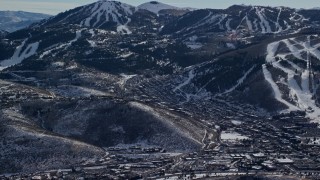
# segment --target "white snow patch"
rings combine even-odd
[[[65,63],[60,61],[56,62],[53,62],[51,65],[54,67],[61,67],[65,66]]]
[[[39,46],[39,42],[32,43],[27,45],[27,46],[23,51],[23,48],[25,45],[28,39],[25,39],[22,44],[16,48],[16,49],[13,55],[10,59],[5,60],[0,63],[0,71],[1,71],[9,67],[19,64],[25,59],[30,57],[35,54]]]
[[[250,72],[251,74],[251,72],[255,67],[256,66],[252,66],[247,72],[245,72],[243,76],[238,80],[236,85],[235,85],[231,88],[230,89],[225,91],[223,94],[232,92],[233,91],[242,84],[249,74]]]
[[[244,136],[236,132],[232,132],[222,131],[221,134],[221,140],[225,141],[236,142],[234,141],[249,139],[247,136]]]
[[[174,93],[175,92],[179,90],[181,91],[181,88],[189,84],[194,77],[195,77],[194,70],[192,70],[194,69],[190,70],[188,74],[188,78],[183,82],[173,89]]]
[[[232,19],[233,18],[229,18],[226,22],[226,27],[228,31],[232,31],[232,28],[230,27],[230,23]]]
[[[256,7],[256,13],[258,16],[260,20],[260,24],[262,31],[262,33],[272,33],[272,32],[269,22],[267,21],[265,15],[264,17],[264,13],[265,9],[263,8],[260,9],[259,7]]]
[[[248,28],[250,32],[251,32],[255,31],[253,30],[253,26],[247,15],[245,17]]]
[[[197,36],[193,36],[188,39],[190,40],[184,43],[190,48],[194,50],[194,49],[198,49],[202,47],[204,45],[201,43],[195,41],[199,38]]]
[[[96,42],[91,40],[87,40],[89,43],[91,47],[97,47],[97,46]]]
[[[117,31],[118,33],[127,34],[132,34],[132,33],[129,29],[127,25],[131,22],[131,20],[129,17],[128,20],[124,25],[120,25],[117,27]]]
[[[281,41],[284,42],[289,49],[292,53],[292,56],[293,54],[296,58],[300,59],[303,59],[301,56],[299,49],[297,48],[292,44],[290,42],[287,38],[286,40]]]
[[[269,62],[274,62],[275,60],[275,56],[279,46],[280,42],[278,41],[276,42],[274,42],[269,44],[268,43],[267,50],[266,62],[271,63]]]
[[[122,74],[119,75],[122,77],[120,81],[119,80],[119,85],[122,87],[124,87],[127,81],[135,77],[136,76],[138,76],[136,74],[132,75],[127,75],[122,73]]]
[[[226,43],[226,45],[227,47],[232,49],[236,49],[236,46],[232,43]]]
[[[286,158],[282,159],[276,159],[276,162],[281,163],[293,163],[294,161],[290,159]]]
[[[60,45],[52,46],[55,48],[52,48],[44,52],[40,55],[40,59],[41,59],[50,54],[54,51],[56,51],[60,49],[64,49],[65,50],[72,45],[72,43],[76,42],[79,38],[81,38],[82,35],[81,34],[82,30],[77,30],[76,33],[76,37],[72,40],[66,43]],[[54,56],[52,57],[56,56],[57,53],[55,53],[51,55]]]
[[[233,120],[230,122],[235,125],[241,125],[243,123],[241,121]]]
[[[201,49],[199,48],[203,47],[203,44],[194,42],[187,42],[186,45],[190,48],[194,50],[197,49]]]
[[[85,87],[77,86],[66,85],[64,86],[60,86],[56,89],[51,90],[55,92],[55,93],[65,97],[90,97],[91,95],[96,96],[105,96],[108,94],[94,89],[87,88]]]
[[[127,58],[134,54],[133,52],[129,52],[124,54],[123,54],[119,57],[123,58]]]
[[[288,105],[289,111],[293,111],[298,109],[293,105],[289,103],[282,98],[282,95],[280,90],[276,83],[273,81],[271,73],[267,70],[266,65],[263,65],[262,68],[263,68],[263,72],[264,76],[267,81],[271,86],[273,90],[275,98],[280,102],[286,105],[287,107]]]
[[[279,6],[279,12],[277,18],[276,24],[277,32],[281,32],[282,31],[282,27],[280,26],[279,21],[282,10],[281,6],[280,8]]]

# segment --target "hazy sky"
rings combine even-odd
[[[307,8],[320,7],[320,0],[157,0],[161,2],[181,7],[209,8],[225,8],[231,5],[236,4],[256,5],[273,6],[287,6],[297,8]],[[91,3],[97,0],[0,0],[0,10],[20,10],[34,12],[38,12],[50,14],[56,14],[75,7]],[[150,0],[119,0],[132,5],[139,5]]]

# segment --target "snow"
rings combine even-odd
[[[87,40],[91,47],[97,47],[97,46],[96,42],[91,40]]]
[[[277,17],[276,26],[277,32],[281,32],[282,31],[282,27],[280,26],[279,21],[282,10],[281,6],[280,8],[279,6],[279,12]]]
[[[241,121],[233,120],[230,122],[235,125],[241,125],[243,123]]]
[[[81,34],[82,30],[77,30],[76,33],[76,37],[68,43],[70,43],[70,45],[78,40],[81,36]]]
[[[221,134],[221,140],[226,141],[234,142],[235,141],[249,139],[247,136],[244,136],[236,132],[232,132],[222,131]]]
[[[193,36],[191,37],[187,40],[190,40],[185,43],[189,48],[190,48],[194,50],[197,49],[201,48],[203,45],[203,44],[195,41],[199,38],[197,36]]]
[[[134,54],[133,52],[129,52],[124,54],[123,54],[119,57],[123,58],[127,58]]]
[[[320,47],[320,43],[313,46],[310,45],[310,35],[305,40],[301,42],[294,39],[287,39],[272,43],[268,45],[266,61],[270,63],[275,68],[279,69],[287,74],[287,81],[282,81],[281,83],[289,88],[289,97],[296,103],[294,105],[283,99],[280,91],[277,85],[273,80],[269,71],[267,70],[265,65],[263,66],[263,70],[265,78],[268,81],[275,93],[275,98],[279,101],[287,105],[290,111],[293,110],[299,110],[306,111],[309,118],[316,120],[320,117],[320,109],[313,98],[313,94],[309,89],[315,89],[314,82],[314,78],[312,74],[311,63],[310,58],[310,54],[320,60],[320,52],[316,49]],[[286,58],[291,55],[292,55],[296,58],[307,62],[307,67],[304,69],[300,67],[288,58]],[[276,55],[277,50],[280,42],[283,42],[290,51],[290,53],[279,53]],[[293,67],[291,68],[285,67],[280,64],[280,61],[276,61],[275,57],[279,57],[283,61],[287,62]],[[295,76],[300,76],[301,80],[301,85],[296,81]],[[307,59],[302,58],[302,53],[307,53]],[[295,73],[297,69],[298,73]],[[299,48],[296,46],[299,45]]]
[[[81,35],[82,31],[82,28],[81,30],[77,30],[76,33],[76,37],[72,40],[66,43],[59,45],[57,45],[53,46],[46,51],[44,52],[40,55],[40,59],[41,59],[50,54],[54,51],[56,51],[60,49],[63,49],[64,47],[64,51],[65,50],[72,45],[72,43],[76,42],[77,40],[81,38],[82,34]],[[57,53],[55,53],[51,55],[54,57]]]
[[[232,28],[230,27],[230,23],[232,19],[233,18],[229,18],[226,22],[226,27],[228,31],[232,31]]]
[[[119,75],[122,77],[120,81],[119,80],[119,84],[121,87],[125,87],[124,86],[128,80],[129,80],[135,77],[136,76],[138,76],[136,74],[132,75],[127,75],[123,73]]]
[[[238,80],[236,85],[235,85],[231,88],[230,89],[225,91],[223,94],[229,93],[233,91],[242,84],[247,77],[255,67],[256,66],[252,66],[247,72],[245,72],[243,76]]]
[[[66,97],[90,97],[91,95],[98,96],[106,96],[107,94],[101,91],[84,87],[76,86],[66,85],[64,86],[60,86],[56,89],[51,90],[53,91],[57,94]]]
[[[274,62],[275,60],[276,50],[277,52],[280,42],[278,41],[276,42],[275,42],[268,44],[267,49],[267,51],[266,62],[271,63],[269,62]]]
[[[179,90],[181,91],[181,87],[182,88],[190,83],[193,78],[195,77],[194,70],[192,70],[194,69],[190,70],[188,74],[188,78],[183,82],[173,89],[174,93],[175,92]]]
[[[277,159],[275,160],[279,163],[293,163],[293,160],[286,158],[284,159]]]
[[[185,30],[186,31],[190,31],[194,29],[196,29],[200,27],[208,25],[213,26],[219,26],[220,29],[223,29],[223,25],[221,24],[222,22],[227,16],[226,14],[215,14],[211,12],[209,12],[207,16],[195,23],[194,25],[187,28],[181,29],[183,30],[176,32],[179,33]]]
[[[117,31],[118,33],[127,34],[132,34],[132,33],[129,29],[127,25],[131,22],[131,20],[129,17],[128,20],[124,25],[120,25],[117,27]]]
[[[258,32],[259,28],[257,21],[258,23],[258,19],[255,18],[255,20],[253,22],[256,32],[257,30]]]
[[[292,56],[293,54],[296,58],[300,59],[303,59],[301,56],[299,49],[297,48],[292,44],[290,42],[287,38],[286,40],[281,41],[284,42],[289,49],[292,53]]]
[[[263,13],[266,10],[263,8],[260,9],[259,7],[256,7],[256,13],[258,16],[260,20],[260,24],[262,31],[262,33],[272,33],[272,31],[269,23],[266,19]]]
[[[94,48],[95,47],[97,47],[97,45],[95,41],[91,40],[86,40],[89,42],[90,46]],[[92,38],[96,35],[94,29],[90,29],[89,32],[91,34],[91,38]]]
[[[302,90],[294,78],[295,72],[282,66],[277,62],[278,63],[274,63],[275,67],[276,67],[282,70],[288,74],[288,86],[290,89],[290,93],[292,97],[296,97],[297,99],[297,105],[300,109],[305,110],[309,110],[307,109],[311,108],[316,111],[308,114],[313,116],[311,117],[318,118],[316,117],[320,116],[320,112],[317,112],[317,109],[320,109],[315,105],[315,101],[311,99],[313,95],[310,91],[308,87],[304,90]],[[304,83],[308,83],[309,82],[309,78],[307,76],[307,79],[303,80]]]
[[[245,17],[246,21],[249,31],[253,32],[254,31],[253,28],[251,21],[249,20],[247,14]]]
[[[65,66],[65,63],[60,61],[58,61],[51,64],[53,67],[61,67]]]
[[[236,46],[232,43],[226,43],[226,45],[227,47],[232,49],[236,49]]]
[[[159,14],[159,11],[167,9],[182,9],[174,6],[173,6],[158,2],[152,1],[153,2],[149,2],[139,5],[138,8],[139,9],[147,10],[153,13],[158,14]]]
[[[127,27],[121,25],[126,25],[122,23],[122,19],[124,16],[128,16],[133,14],[136,8],[132,6],[124,3],[120,3],[113,1],[102,1],[104,0],[96,2],[94,5],[88,5],[92,7],[91,8],[89,16],[80,23],[81,26],[92,27],[99,27],[106,23],[107,22],[111,21],[115,22],[119,26],[119,30],[124,28],[125,30],[126,28]],[[102,16],[104,16],[105,21],[101,23]],[[95,20],[94,22],[92,21]],[[131,31],[126,31],[129,32]]]
[[[91,35],[91,37],[94,37],[96,35],[94,29],[90,29],[89,32]]]
[[[0,63],[0,71],[1,71],[7,68],[21,63],[23,60],[28,58],[32,56],[33,55],[35,55],[39,46],[39,42],[32,43],[27,45],[27,47],[23,50],[28,39],[27,39],[23,41],[21,45],[17,47],[13,55],[10,59],[5,60],[1,62]]]
[[[263,65],[263,73],[265,78],[269,84],[270,84],[272,88],[274,93],[275,99],[289,107],[289,111],[293,111],[298,109],[293,105],[289,103],[282,98],[282,94],[279,88],[275,82],[273,81],[271,73],[267,70],[266,65]]]
[[[171,119],[166,118],[167,115],[171,116],[178,117],[174,115],[167,112],[165,114],[161,113],[155,109],[151,107],[141,103],[131,101],[133,102],[129,102],[130,105],[134,107],[138,108],[146,112],[148,112],[153,116],[165,124],[172,128],[174,128],[174,132],[175,132],[188,139],[198,144],[202,144],[198,140],[194,138],[194,136],[187,131],[181,127],[176,125],[175,122],[170,120]],[[199,131],[201,130],[199,129],[198,129]],[[196,128],[195,125],[194,127]]]
[[[200,43],[197,43],[193,44],[187,44],[188,47],[194,50],[196,49],[200,49],[203,45]]]
[[[260,152],[261,153],[257,153],[253,154],[253,157],[265,157],[265,154]]]

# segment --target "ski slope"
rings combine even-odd
[[[20,46],[17,47],[12,57],[11,58],[0,62],[0,71],[1,71],[9,67],[19,64],[24,60],[36,54],[39,46],[39,42],[32,43],[30,44],[26,44],[28,40],[29,39],[25,39]]]
[[[269,44],[267,48],[267,52],[266,61],[271,68],[275,68],[285,73],[286,75],[286,80],[280,82],[273,79],[271,74],[268,70],[266,65],[263,65],[263,73],[266,80],[271,86],[274,92],[275,99],[287,106],[289,111],[298,110],[305,111],[311,119],[316,120],[320,117],[320,108],[316,104],[314,96],[317,89],[316,80],[313,74],[312,63],[311,58],[315,58],[316,60],[320,60],[320,43],[316,43],[312,45],[311,40],[311,36],[306,36],[305,40],[291,38],[275,42]],[[280,84],[288,86],[289,92],[288,96],[291,100],[291,102],[285,99],[279,87]],[[302,62],[306,62],[306,68],[301,67],[301,65],[297,64],[297,61],[293,61],[294,58]],[[280,42],[291,52],[284,52],[280,51],[284,48],[279,48],[279,47]],[[284,67],[281,62],[286,62],[289,64]],[[301,79],[298,82],[297,79]],[[320,40],[316,38],[317,41]]]
[[[106,23],[111,21],[117,23],[118,26],[122,26],[127,24],[130,21],[124,21],[124,19],[126,19],[135,12],[136,8],[130,5],[123,3],[113,1],[109,1],[103,0],[87,6],[90,12],[88,16],[88,17],[81,21],[80,25],[82,26],[99,28],[100,27]],[[119,27],[122,28],[124,27]]]

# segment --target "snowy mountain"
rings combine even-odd
[[[124,34],[130,34],[136,32],[138,33],[142,31],[151,31],[155,32],[159,31],[160,27],[164,25],[164,21],[169,21],[172,19],[169,17],[178,16],[184,14],[189,11],[188,9],[178,8],[160,3],[156,2],[145,3],[140,6],[136,7],[123,3],[115,1],[103,0],[81,7],[62,13],[51,19],[42,23],[42,25],[48,26],[54,24],[77,24],[83,27],[100,28],[105,29]],[[163,13],[162,16],[170,16],[168,17],[158,17],[157,15],[160,11]]]
[[[265,81],[264,86],[271,86],[276,95],[275,99],[286,106],[280,105],[276,110],[282,110],[289,105],[290,109],[301,110],[316,109],[317,102],[309,102],[315,98],[317,90],[312,79],[306,79],[307,75],[302,73],[313,74],[318,64],[314,62],[303,66],[296,62],[287,61],[288,57],[294,57],[302,61],[308,61],[301,54],[309,52],[308,58],[318,58],[317,50],[309,51],[319,48],[310,42],[308,38],[318,39],[314,33],[319,26],[317,19],[314,15],[319,10],[299,10],[283,7],[276,8],[257,6],[243,6],[235,5],[223,10],[205,9],[192,11],[179,16],[157,15],[153,13],[173,7],[156,2],[151,2],[143,4],[137,8],[120,2],[103,0],[65,12],[31,27],[16,33],[12,33],[7,36],[8,40],[1,45],[2,49],[0,66],[2,70],[34,68],[30,65],[42,59],[43,66],[35,66],[36,69],[40,67],[44,70],[51,67],[59,58],[72,60],[76,64],[101,70],[110,73],[123,74],[143,74],[152,72],[160,76],[165,75],[169,76],[168,83],[171,85],[184,79],[175,77],[179,75],[184,76],[189,80],[172,90],[183,101],[190,101],[210,94],[216,96],[228,96],[237,90],[257,72],[264,76]],[[271,81],[267,72],[272,67],[289,76],[284,78],[290,80],[301,72],[305,80],[296,82],[300,87],[313,85],[307,97],[302,97],[292,82],[282,82],[280,89],[293,91],[287,100],[282,100],[274,83],[280,82],[281,79]],[[288,51],[278,57],[277,61],[288,64],[297,70],[293,73],[270,60],[278,46]],[[260,106],[270,110],[268,105],[258,100],[253,100]],[[230,59],[219,61],[211,61],[214,59]],[[187,92],[180,90],[190,86]],[[223,80],[226,74],[228,74],[228,80]],[[302,52],[298,54],[293,52],[298,50]],[[302,89],[303,93],[307,93],[307,89]],[[276,41],[273,47],[272,41]],[[263,57],[267,54],[267,60]],[[73,63],[68,64],[73,67]]]
[[[73,10],[63,13],[52,19],[46,24],[55,23],[71,23],[78,24],[82,26],[89,27],[102,28],[110,26],[117,26],[118,30],[127,30],[126,26],[130,21],[129,16],[135,12],[135,7],[128,5],[124,3],[113,1],[103,0],[95,3],[84,6],[77,9]]]
[[[234,32],[238,34],[253,34],[257,33],[268,34],[266,33],[274,34],[295,32],[310,27],[315,20],[310,21],[310,18],[317,18],[310,14],[311,11],[297,11],[297,10],[284,7],[273,8],[269,7],[251,6],[241,6],[235,5],[223,10],[209,10],[211,9],[193,11],[162,28],[164,33],[171,33],[173,32],[179,35],[188,35],[199,34],[205,32]]]
[[[129,155],[135,152],[137,144],[160,147],[172,153],[188,153],[202,149],[217,147],[222,143],[219,133],[226,130],[238,131],[253,139],[259,137],[257,145],[266,142],[267,135],[259,133],[256,126],[267,128],[271,122],[278,126],[276,118],[288,115],[287,123],[291,122],[291,118],[298,118],[300,122],[278,129],[280,136],[289,132],[304,133],[295,126],[311,121],[319,123],[320,113],[320,91],[319,87],[320,65],[319,10],[299,10],[283,7],[243,6],[236,5],[225,9],[201,9],[191,11],[156,2],[149,2],[136,7],[121,2],[102,0],[91,4],[70,10],[21,30],[7,34],[0,41],[0,121],[4,126],[0,128],[0,138],[4,137],[5,150],[0,150],[0,155],[6,161],[0,161],[1,172],[31,172],[74,167],[80,165],[85,168],[93,164],[104,168],[121,160],[127,163],[132,161],[131,167],[136,166],[139,159],[120,156],[108,156],[106,149],[115,146],[132,145]],[[245,148],[253,146],[249,140]],[[290,140],[299,135],[289,136]],[[27,157],[26,152],[33,158]],[[158,155],[153,153],[152,158]]]
[[[3,42],[2,46],[6,53],[2,53],[0,65],[2,70],[11,69],[18,65],[23,69],[30,66],[23,61],[35,63],[37,59],[45,60],[43,70],[49,68],[48,62],[55,64],[57,58],[70,59],[82,65],[112,73],[139,74],[144,72],[153,71],[159,75],[170,75],[169,84],[182,80],[174,78],[179,72],[189,80],[178,88],[173,88],[178,98],[185,97],[187,102],[191,101],[193,97],[197,99],[209,94],[223,96],[229,96],[245,83],[254,74],[258,72],[265,77],[266,82],[271,83],[273,91],[278,92],[273,84],[279,81],[270,81],[267,70],[273,67],[288,74],[292,79],[299,71],[306,73],[316,71],[304,69],[311,66],[300,67],[295,62],[287,61],[291,66],[295,67],[297,72],[292,73],[269,60],[270,51],[276,51],[276,46],[291,50],[280,56],[280,62],[285,63],[288,55],[301,47],[314,48],[307,38],[318,38],[313,34],[318,25],[317,17],[312,16],[319,10],[299,10],[283,7],[276,8],[257,6],[243,6],[235,5],[223,10],[205,9],[192,11],[178,16],[156,15],[159,11],[174,7],[155,2],[151,2],[143,4],[137,8],[120,2],[104,0],[65,12],[22,31],[18,33],[12,33],[8,35],[9,42]],[[315,109],[317,103],[303,102],[306,97],[299,97],[299,92],[293,84],[283,82],[281,86],[293,91],[287,103],[279,98],[279,93],[276,93],[275,99],[286,106],[292,104],[298,107],[290,109],[300,110]],[[212,58],[218,59],[229,58],[231,62],[240,63],[236,67],[233,63],[229,64],[224,60],[211,62]],[[312,92],[316,92],[316,85],[312,88],[307,99],[314,99]],[[255,100],[254,102],[269,110],[269,105]],[[273,48],[268,45],[275,40],[281,41]],[[188,94],[180,90],[186,88],[191,85]],[[306,79],[304,83],[312,84],[313,79]],[[307,61],[300,55],[294,55],[302,61]],[[305,35],[302,40],[293,40],[305,34],[311,37]],[[310,57],[318,58],[316,51]],[[228,80],[224,81],[224,74],[228,74]],[[280,105],[277,109],[284,110],[284,106]],[[316,63],[312,63],[312,68],[317,68]],[[185,67],[194,67],[191,71]],[[300,84],[299,80],[298,85],[302,87],[307,85]],[[232,58],[228,57],[228,53],[234,56]],[[234,52],[245,52],[240,55]],[[263,58],[267,53],[267,61]],[[245,61],[239,60],[246,57]],[[265,82],[263,86],[269,86]],[[260,50],[251,51],[256,48]],[[295,47],[299,41],[299,46]],[[125,34],[130,36],[121,36]]]
[[[17,30],[22,29],[32,24],[33,23],[38,22],[42,20],[50,17],[50,15],[43,14],[37,13],[26,12],[20,11],[0,11],[0,29],[3,30],[10,32],[16,31]]]

